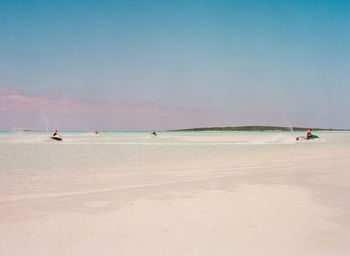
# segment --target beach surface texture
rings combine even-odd
[[[62,133],[63,141],[56,141],[49,138],[51,134],[30,132],[2,132],[0,139],[0,256],[60,256],[64,255],[75,256],[152,256],[230,256],[234,255],[285,256],[319,256],[350,255],[350,132],[318,132],[320,139],[309,141],[295,141],[296,137],[305,134],[284,132],[160,132],[156,137],[147,132],[104,132],[100,137],[92,133]]]

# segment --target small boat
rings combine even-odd
[[[310,140],[317,139],[320,137],[316,135],[311,135],[308,139],[306,136],[302,136],[296,137],[296,139],[297,141],[302,140]]]
[[[59,141],[62,141],[62,137],[60,135],[56,135],[49,138],[51,138],[51,139]]]

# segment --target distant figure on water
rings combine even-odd
[[[157,136],[157,135],[156,131],[154,131],[150,134],[156,136]]]
[[[307,139],[311,139],[310,138],[312,135],[312,130],[310,129],[308,130],[306,135]]]
[[[306,134],[306,136],[302,136],[296,137],[296,140],[299,141],[301,139],[305,140],[309,140],[318,139],[319,137],[319,136],[312,134],[312,129],[309,129]]]
[[[57,130],[53,133],[53,136],[51,138],[55,140],[62,141],[62,138],[60,134],[59,134]]]

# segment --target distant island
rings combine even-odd
[[[196,131],[252,131],[256,132],[271,131],[292,131],[290,130],[297,131],[306,131],[310,128],[295,127],[290,127],[270,126],[237,126],[235,127],[217,127],[197,128],[184,129],[174,130],[168,130],[171,131],[189,131],[187,132]],[[348,131],[350,130],[342,129],[331,129],[315,128],[311,128],[314,131]]]

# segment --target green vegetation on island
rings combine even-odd
[[[252,131],[256,132],[263,131],[306,131],[310,128],[295,127],[290,127],[270,126],[237,126],[235,127],[217,127],[197,128],[184,129],[174,130],[169,130],[172,131]],[[314,131],[347,131],[349,130],[341,129],[331,129],[315,128],[311,128]]]

